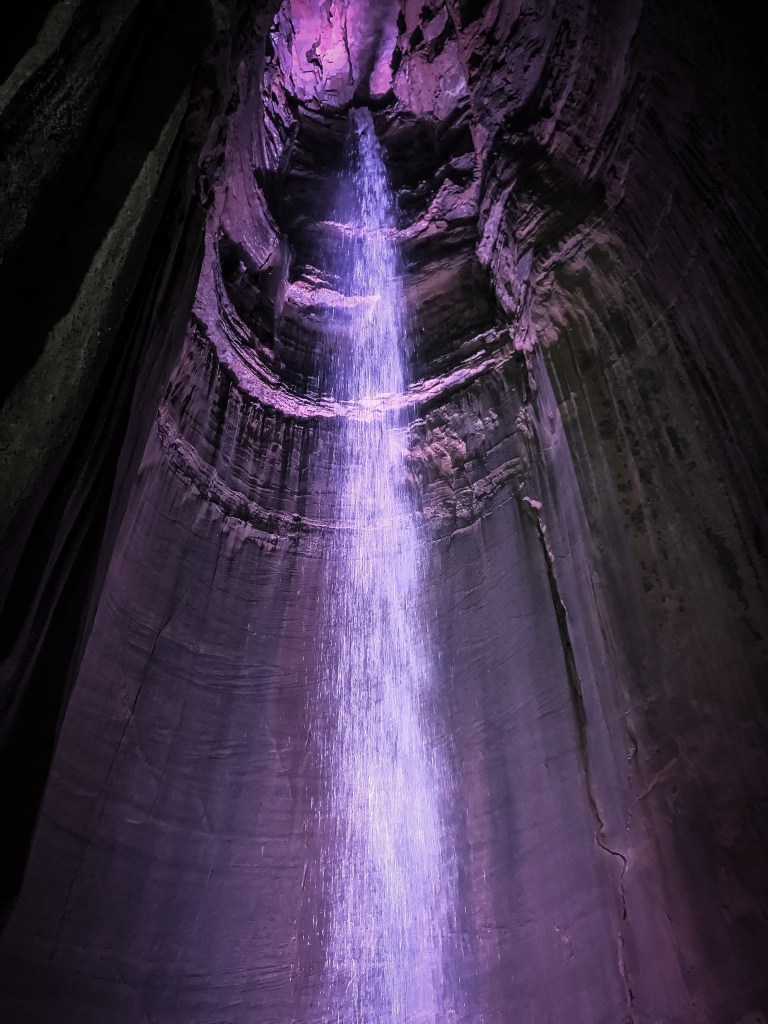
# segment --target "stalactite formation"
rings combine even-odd
[[[448,910],[433,936],[442,958],[424,954],[408,927],[386,933],[422,964],[393,978],[390,996],[441,962],[423,1001],[391,996],[434,1023],[757,1024],[768,1019],[768,753],[765,565],[767,94],[759,4],[660,4],[645,0],[377,0],[70,0],[27,3],[17,30],[0,40],[0,283],[6,339],[0,419],[0,816],[3,822],[0,1017],[19,1024],[314,1024],[334,1020],[327,979],[382,901],[339,913],[350,878],[327,851],[346,840],[317,814],[332,805],[337,825],[361,802],[347,736],[332,729],[333,669],[342,663],[334,589],[364,549],[343,532],[359,396],[329,356],[346,339],[365,336],[360,285],[343,289],[333,260],[347,227],[337,202],[352,122],[372,132],[396,200],[392,222],[373,222],[401,276],[396,288],[409,355],[402,386],[374,388],[395,425],[385,449],[419,543],[418,584],[431,676],[402,702],[427,729],[386,763],[438,767],[445,784],[421,840],[450,861]],[[415,891],[438,891],[410,829],[391,889],[404,892],[404,861]],[[396,836],[409,814],[403,788],[380,835]],[[401,591],[372,576],[368,591],[384,604]],[[376,750],[397,738],[382,709]],[[329,801],[330,763],[342,766]]]

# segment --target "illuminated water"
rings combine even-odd
[[[325,870],[329,921],[326,939],[325,1019],[351,1024],[401,1024],[452,1021],[446,971],[446,943],[455,900],[452,869],[442,825],[446,765],[428,726],[433,677],[427,616],[422,604],[424,553],[405,483],[403,418],[386,399],[403,394],[406,385],[407,341],[396,253],[390,237],[391,195],[368,111],[356,115],[353,189],[336,269],[351,300],[351,331],[332,357],[332,382],[335,393],[350,398],[351,413],[344,423],[336,468],[338,488],[337,529],[327,590],[322,690],[331,721],[322,751],[326,790],[321,813],[332,832]]]

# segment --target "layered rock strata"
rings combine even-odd
[[[399,199],[401,252],[414,342],[407,463],[431,555],[427,598],[436,613],[442,685],[433,713],[453,749],[468,1022],[551,1021],[757,1024],[768,1011],[763,967],[767,946],[764,524],[764,268],[758,251],[767,200],[760,179],[765,86],[750,31],[730,32],[717,4],[692,14],[648,4],[407,3],[381,6],[381,32],[365,35],[354,2],[317,6],[296,1],[278,11],[213,10],[224,28],[209,74],[180,96],[156,137],[130,231],[106,237],[78,294],[122,343],[83,349],[68,404],[71,441],[36,408],[34,381],[73,349],[38,326],[59,308],[44,303],[32,318],[41,352],[8,400],[14,428],[42,438],[39,463],[13,480],[4,629],[11,705],[5,763],[38,780],[11,811],[29,828],[54,733],[59,737],[24,884],[1,941],[3,997],[14,1019],[35,1022],[313,1021],[323,956],[313,929],[313,801],[319,782],[310,742],[324,536],[341,525],[329,518],[338,418],[356,413],[324,378],[322,342],[344,321],[344,299],[322,256],[339,233],[332,204],[351,102],[370,102]],[[52,248],[40,211],[9,241],[17,279],[39,236]],[[115,4],[115,32],[138,63],[149,46]],[[76,53],[63,48],[58,73],[80,83]],[[189,142],[173,179],[174,139],[183,122]],[[110,105],[108,86],[98,78],[82,94]],[[116,303],[116,279],[129,281],[134,304]],[[71,162],[69,173],[84,186],[88,163]],[[109,54],[108,17],[94,37]],[[43,110],[67,109],[53,94]]]

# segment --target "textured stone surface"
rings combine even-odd
[[[83,2],[53,5],[34,45],[20,59],[0,88],[0,135],[3,160],[3,215],[0,230],[0,294],[5,312],[3,392],[7,397],[0,411],[0,548],[4,570],[0,575],[0,734],[0,796],[8,837],[3,849],[2,900],[5,905],[18,885],[65,695],[70,688],[122,505],[170,366],[176,357],[198,272],[202,212],[193,195],[196,160],[218,100],[214,63],[190,99],[193,68],[214,26],[207,4],[186,4],[182,29],[177,28],[178,4]]]
[[[314,939],[312,798],[318,782],[309,742],[321,572],[338,417],[349,410],[324,384],[319,334],[345,306],[323,254],[338,236],[331,202],[346,129],[344,104],[371,94],[399,204],[401,245],[414,338],[413,422],[404,443],[430,549],[429,595],[440,640],[442,686],[433,714],[453,746],[460,882],[468,947],[466,1024],[557,1021],[650,1024],[755,1024],[768,1017],[764,964],[768,955],[765,586],[765,139],[766,88],[754,18],[746,8],[740,29],[717,2],[692,11],[640,1],[536,4],[465,0],[376,6],[366,35],[359,5],[292,2],[267,31],[273,11],[212,9],[223,31],[206,75],[192,86],[183,167],[164,193],[148,177],[134,216],[160,216],[142,300],[126,315],[85,243],[71,281],[92,282],[91,325],[110,314],[131,370],[82,343],[90,384],[72,389],[74,434],[61,455],[50,450],[46,413],[9,402],[15,436],[39,437],[40,458],[8,493],[18,519],[6,534],[5,678],[35,715],[8,716],[7,771],[44,775],[49,757],[46,735],[28,725],[44,707],[50,739],[69,680],[74,678],[22,891],[0,942],[0,985],[11,1019],[35,1024],[319,1021],[315,1000],[323,953]],[[23,276],[25,253],[54,251],[56,232],[21,214],[42,185],[22,164],[3,236]],[[97,104],[109,93],[96,61],[63,49],[58,74]],[[172,106],[145,147],[142,166],[168,168],[182,109]],[[149,38],[131,33],[140,5],[114,5],[116,32],[140,64]],[[61,358],[38,331],[22,389]],[[67,147],[35,158],[36,174],[56,176]],[[55,92],[39,105],[44,125],[66,108]],[[13,811],[29,824],[36,810],[32,793]],[[69,174],[84,187],[90,164],[73,162]],[[110,20],[95,38],[108,56]],[[71,124],[93,139],[85,114]],[[54,319],[54,298],[38,314]]]

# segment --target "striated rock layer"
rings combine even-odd
[[[746,8],[739,29],[717,2],[691,10],[642,2],[446,2],[359,3],[209,4],[81,3],[28,14],[25,37],[1,53],[11,71],[0,91],[0,128],[10,175],[0,280],[14,333],[3,413],[2,759],[9,915],[0,943],[0,990],[8,1019],[33,1024],[313,1022],[323,953],[313,929],[316,846],[311,805],[320,785],[311,740],[323,558],[327,548],[339,419],[356,413],[325,377],[323,348],[343,333],[349,303],[323,254],[339,240],[332,200],[352,103],[370,103],[400,203],[398,232],[414,346],[407,461],[429,548],[427,591],[439,639],[441,687],[432,712],[455,761],[454,831],[467,947],[465,1024],[566,1021],[587,1024],[756,1024],[768,1016],[768,929],[764,402],[766,91],[756,20]],[[41,264],[51,287],[37,296]]]

